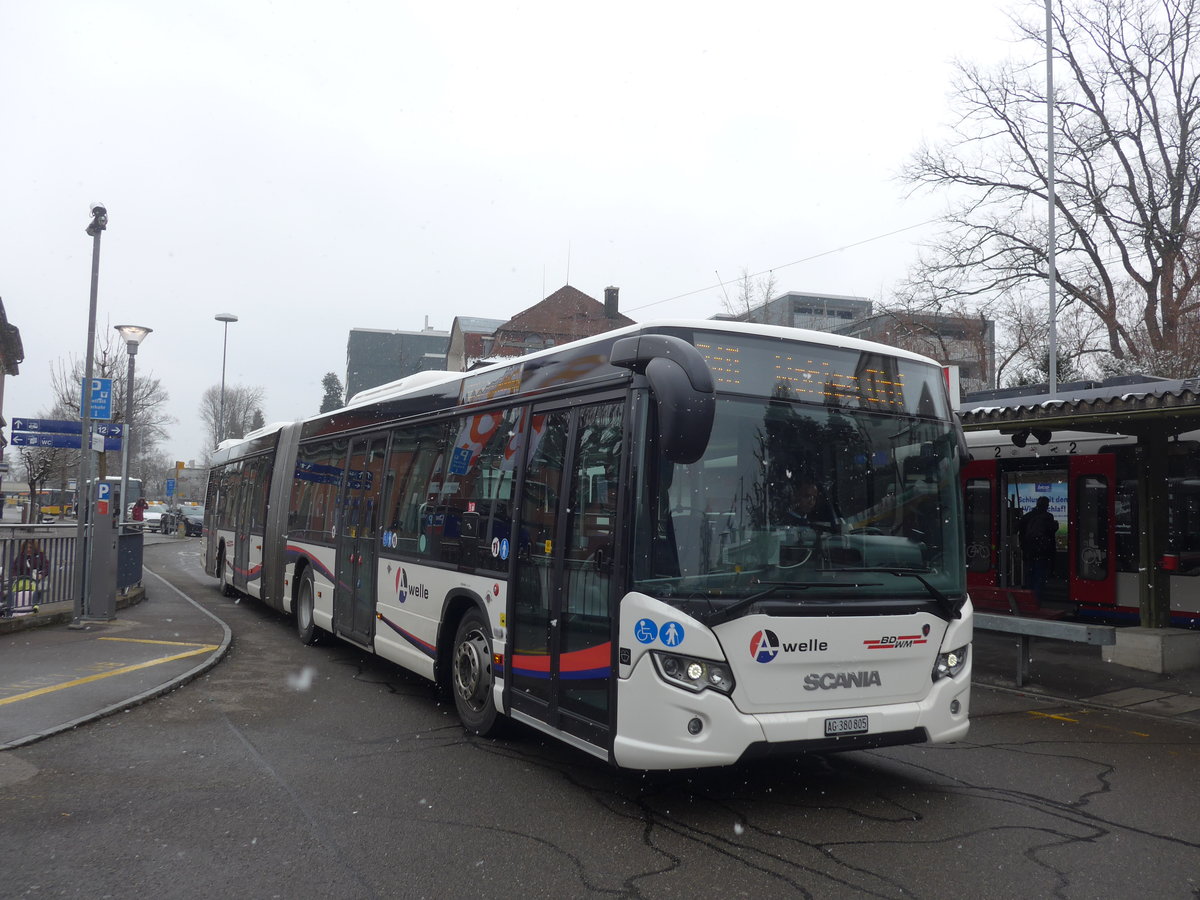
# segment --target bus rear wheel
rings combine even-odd
[[[499,725],[499,716],[493,697],[492,645],[488,623],[484,615],[477,609],[472,609],[464,615],[457,628],[452,658],[451,681],[456,709],[464,728],[468,733],[483,736],[495,733]]]
[[[229,572],[224,552],[222,551],[219,556],[218,561],[219,579],[221,594],[227,597],[233,596],[235,593],[234,589],[230,581]]]
[[[302,577],[299,587],[295,609],[296,626],[298,635],[302,643],[306,645],[313,645],[319,642],[320,634],[320,629],[316,626],[314,617],[315,597],[315,584],[311,569],[307,569]]]

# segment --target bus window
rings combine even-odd
[[[395,547],[399,552],[417,554],[436,559],[440,544],[436,511],[430,501],[442,462],[447,440],[446,424],[430,423],[425,425],[394,429],[389,469],[395,482],[395,497],[389,522],[389,530],[395,533]]]
[[[516,432],[518,411],[511,410],[506,413],[498,411],[483,412],[460,418],[450,424],[455,441],[447,454],[447,467],[441,480],[434,515],[440,522],[440,550],[436,558],[455,564],[492,569],[506,568],[506,563],[500,559],[500,542],[509,540],[513,486],[515,475],[512,464],[506,463],[506,452]]]
[[[333,511],[342,472],[342,465],[347,449],[347,441],[343,439],[306,445],[299,448],[294,474],[291,507],[292,529],[306,540],[331,541],[333,537],[334,518]]]

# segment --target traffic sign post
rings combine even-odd
[[[91,541],[87,601],[84,614],[88,619],[103,621],[115,619],[115,612],[119,531],[117,526],[123,501],[113,484],[105,481],[98,481],[92,485]]]

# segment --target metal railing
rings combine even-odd
[[[45,571],[39,573],[37,589],[39,606],[52,603],[70,602],[74,601],[75,583],[76,527],[74,523],[48,524],[6,524],[0,524],[0,589],[7,593],[14,578],[20,576],[14,566],[25,540],[34,540],[45,559]],[[125,525],[118,539],[116,589],[119,594],[141,583],[143,556],[143,534],[140,527]]]

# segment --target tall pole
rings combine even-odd
[[[224,440],[225,422],[224,418],[225,412],[225,387],[228,325],[229,323],[238,321],[237,315],[223,313],[215,316],[215,320],[224,323],[224,331],[219,408],[219,414],[217,432],[217,446]]]
[[[125,389],[126,393],[126,408],[125,413],[124,436],[122,447],[122,459],[120,505],[118,512],[118,521],[126,522],[126,515],[125,511],[129,505],[128,483],[129,461],[132,440],[133,392],[137,344],[133,342],[127,343],[128,364],[127,377]]]
[[[125,340],[128,359],[128,370],[125,390],[126,400],[124,435],[122,446],[122,464],[120,506],[118,512],[119,520],[124,522],[124,511],[128,506],[128,480],[129,462],[132,451],[135,373],[135,360],[140,342],[153,330],[140,326],[114,326]]]
[[[72,625],[78,626],[89,611],[87,596],[90,561],[90,548],[89,533],[91,524],[89,483],[91,479],[91,385],[94,373],[94,352],[101,236],[107,225],[107,211],[103,204],[93,204],[91,208],[92,221],[85,231],[93,240],[88,329],[85,359],[85,370],[81,393],[81,442],[79,472],[76,495],[77,517],[75,567],[75,593]]]
[[[1048,341],[1048,387],[1051,398],[1057,395],[1056,275],[1056,208],[1055,185],[1054,134],[1053,34],[1052,0],[1046,0],[1046,58],[1047,80],[1047,157],[1048,235],[1048,280],[1049,284],[1048,303],[1049,320]]]

